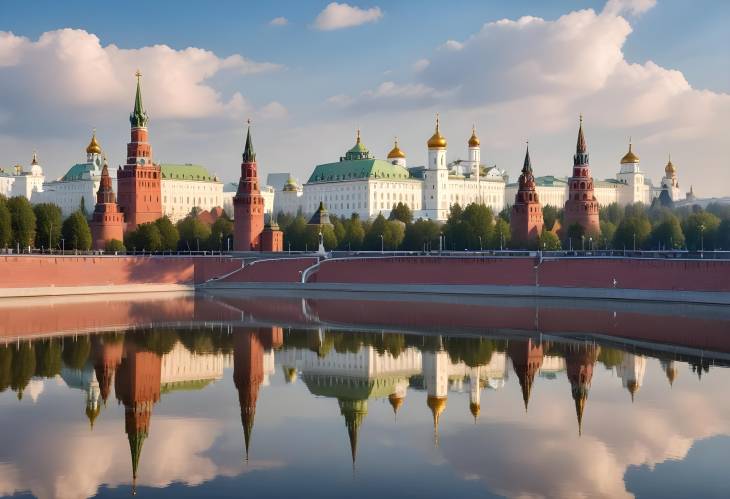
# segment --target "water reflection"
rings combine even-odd
[[[729,433],[729,403],[717,400],[717,390],[727,378],[728,353],[696,349],[690,334],[685,344],[658,344],[607,335],[544,334],[503,328],[479,333],[461,329],[455,333],[374,330],[354,324],[326,325],[314,310],[320,303],[298,304],[311,317],[316,314],[319,324],[264,324],[277,314],[268,310],[272,299],[252,313],[248,303],[223,302],[226,313],[216,321],[164,322],[117,331],[12,339],[0,344],[0,393],[0,424],[17,429],[22,438],[6,433],[0,440],[0,495],[29,491],[41,497],[85,497],[127,483],[136,493],[138,478],[146,486],[167,487],[173,480],[196,486],[219,476],[242,477],[245,471],[304,466],[303,459],[328,459],[326,447],[338,433],[323,427],[297,436],[306,443],[310,457],[274,445],[276,432],[287,433],[287,425],[305,429],[318,419],[331,426],[336,415],[342,442],[347,442],[352,469],[360,465],[358,453],[376,450],[397,476],[400,463],[386,455],[378,438],[361,438],[365,426],[395,439],[430,465],[453,469],[450,486],[468,496],[467,484],[477,479],[494,493],[507,496],[629,496],[621,479],[628,465],[654,465],[670,457],[683,458],[696,439]],[[83,479],[75,483],[64,478],[74,454],[57,455],[75,447],[94,450],[100,470],[74,469]],[[188,320],[222,303],[205,300],[189,306],[167,305],[168,310],[189,310]],[[676,393],[671,389],[684,371],[696,372],[696,380]],[[417,432],[426,416],[432,426],[428,452]],[[70,427],[68,418],[78,422],[84,414],[93,438]],[[235,389],[241,420],[232,428],[229,411]],[[267,409],[258,422],[268,439],[254,440],[258,405]],[[126,435],[127,464],[119,460],[119,438]],[[47,447],[36,444],[35,432],[52,433]],[[388,427],[378,407],[386,403],[394,426]],[[712,372],[719,381],[706,390],[699,384]],[[715,404],[716,408],[689,422],[687,416]],[[516,466],[544,481],[528,480],[511,467]],[[644,405],[639,405],[645,384],[653,385]],[[666,388],[658,400],[655,373]],[[152,455],[145,455],[146,442],[156,440]],[[352,492],[345,483],[334,496]],[[428,457],[430,451],[442,456],[436,464]],[[488,415],[483,415],[483,397],[488,397]],[[162,493],[167,489],[144,489],[145,494]],[[594,407],[592,401],[597,383],[601,387]],[[122,405],[118,412],[110,402],[115,398]],[[673,421],[684,427],[666,431]],[[291,300],[281,301],[284,315]],[[519,406],[512,403],[512,393],[518,394]],[[286,480],[286,475],[275,475],[271,480]],[[199,493],[215,496],[214,489]]]

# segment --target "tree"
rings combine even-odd
[[[500,217],[495,225],[489,245],[490,248],[495,249],[504,249],[508,248],[511,240],[511,233],[509,225],[504,219]]]
[[[0,248],[6,248],[12,240],[12,223],[11,214],[7,206],[7,200],[4,196],[0,195]]]
[[[48,248],[57,247],[60,243],[61,231],[63,222],[61,209],[57,205],[50,203],[42,203],[34,206],[33,209],[36,219],[36,231],[35,246]]]
[[[544,223],[544,228],[550,231],[553,229],[555,223],[558,219],[558,209],[553,206],[548,204],[542,208]]]
[[[60,341],[55,338],[38,340],[35,344],[36,366],[35,375],[48,378],[51,378],[60,373],[62,365],[62,351]]]
[[[116,239],[112,239],[107,241],[105,245],[105,252],[110,253],[126,252],[126,248],[122,241]]]
[[[63,222],[62,229],[62,234],[65,241],[65,248],[69,249],[86,251],[90,249],[92,241],[92,235],[86,218],[79,210],[72,214]]]
[[[730,218],[722,221],[717,230],[716,235],[716,240],[715,244],[717,249],[728,251],[730,250]]]
[[[438,249],[438,241],[441,231],[439,224],[431,220],[426,220],[420,219],[415,222],[406,226],[403,244],[404,249],[421,251],[422,250],[433,250]]]
[[[180,237],[179,246],[181,249],[194,250],[205,249],[206,242],[209,240],[211,233],[211,228],[194,216],[189,216],[178,223],[178,229]]]
[[[385,231],[386,233],[387,222],[383,215],[379,214],[371,224],[366,233],[363,246],[365,250],[376,251],[382,250],[380,249],[384,247]],[[382,241],[380,240],[382,235]]]
[[[405,224],[410,224],[413,219],[413,215],[411,210],[408,205],[401,202],[396,203],[398,204],[394,204],[389,217],[389,220],[399,220]]]
[[[180,237],[177,227],[170,221],[169,217],[165,215],[154,222],[160,232],[161,242],[161,249],[168,251],[176,250],[178,248],[178,244]]]
[[[342,249],[342,243],[345,237],[346,230],[344,225],[342,221],[339,217],[332,217],[332,221],[334,234],[338,242],[338,247]]]
[[[676,249],[683,248],[685,244],[685,238],[680,225],[678,218],[672,214],[668,214],[663,221],[655,226],[652,231],[650,239],[652,248],[661,249]]]
[[[11,216],[12,238],[13,245],[20,245],[21,248],[31,246],[35,242],[36,219],[30,202],[24,197],[20,196],[16,196],[7,200],[7,206]]]
[[[140,224],[134,233],[131,237],[133,246],[136,250],[144,250],[152,252],[161,251],[163,248],[163,242],[161,234],[156,222],[147,222],[149,223]]]
[[[303,216],[300,214],[287,226],[284,229],[285,247],[290,247],[295,250],[304,250],[305,248],[307,223]]]
[[[365,231],[358,214],[353,213],[350,219],[345,221],[344,225],[345,231],[344,238],[340,241],[340,245],[343,249],[358,250],[362,248],[365,237]]]
[[[574,223],[568,227],[566,233],[565,244],[565,248],[580,249],[585,236],[585,229],[580,223]]]
[[[482,204],[471,203],[463,210],[462,219],[467,227],[466,243],[465,248],[472,249],[481,249],[487,245],[492,236],[494,229],[494,217],[492,209]],[[506,224],[510,223],[499,217]]]
[[[560,239],[553,233],[547,230],[543,229],[543,230],[538,239],[538,248],[543,250],[550,251],[560,250],[561,246]]]
[[[615,202],[600,208],[599,213],[599,219],[603,221],[604,220],[610,222],[616,227],[624,217],[624,210]]]
[[[600,220],[600,230],[601,232],[599,246],[601,241],[605,246],[612,244],[615,235],[616,229],[616,225],[612,222],[608,220]]]
[[[383,244],[385,249],[398,250],[400,247],[404,239],[406,224],[399,220],[386,221],[386,230],[384,235]]]
[[[304,240],[306,249],[313,251],[317,250],[319,245],[319,233],[322,232],[322,239],[325,250],[329,251],[335,249],[338,244],[332,225],[307,225],[305,231],[305,236]]]
[[[651,233],[651,224],[645,214],[640,216],[634,215],[628,215],[621,220],[614,234],[613,245],[614,249],[641,249],[647,246]]]
[[[233,222],[226,216],[221,216],[211,225],[211,234],[209,239],[208,246],[211,249],[217,249],[222,251],[227,248],[226,240],[233,235],[233,228],[234,230]]]
[[[708,250],[715,248],[715,234],[721,222],[719,218],[711,213],[704,211],[698,211],[689,215],[683,222],[682,227],[685,236],[687,248],[695,251],[703,249]]]
[[[65,364],[70,368],[80,370],[84,367],[91,351],[91,344],[88,336],[80,336],[78,337],[65,339],[63,344],[62,357]]]
[[[88,217],[88,212],[86,207],[85,198],[86,197],[82,196],[80,202],[79,206],[79,210],[87,219]]]

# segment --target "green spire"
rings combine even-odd
[[[137,78],[137,85],[136,92],[134,109],[130,116],[130,123],[133,128],[142,128],[147,126],[148,116],[143,107],[140,82],[141,74],[138,70],[135,75]]]
[[[244,150],[243,155],[243,163],[252,163],[256,161],[256,157],[253,146],[252,141],[251,135],[250,118],[247,123],[248,123],[248,127],[246,141]]]
[[[529,149],[529,142],[527,142],[526,153],[523,166],[522,172],[525,173],[532,173],[531,158],[530,160]]]
[[[136,486],[137,472],[143,443],[147,436],[146,431],[135,431],[132,433],[128,434],[128,438],[130,446],[132,461],[133,483],[133,493],[136,493]]]

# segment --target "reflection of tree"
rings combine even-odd
[[[13,355],[11,347],[8,345],[0,346],[0,392],[5,391],[11,385],[12,373],[12,361]]]
[[[48,378],[54,377],[61,372],[62,362],[62,348],[59,340],[55,339],[40,340],[34,343],[36,356],[36,368],[35,375]]]
[[[212,336],[209,331],[199,330],[184,330],[179,332],[179,337],[180,341],[185,347],[189,351],[194,354],[214,353],[216,349]]]
[[[463,362],[470,367],[474,367],[488,364],[496,348],[494,340],[481,338],[446,337],[444,340],[444,347],[453,363]]]
[[[81,370],[85,364],[89,356],[91,348],[91,343],[88,336],[82,336],[64,340],[62,355],[63,362],[70,368]]]
[[[178,340],[178,336],[177,331],[165,329],[153,329],[155,330],[141,332],[133,337],[133,340],[137,346],[157,354],[159,356],[169,353],[174,347]]]
[[[598,361],[604,365],[606,369],[611,369],[619,365],[623,362],[624,352],[620,349],[608,347],[603,347],[598,357]]]
[[[403,334],[396,334],[392,333],[388,334],[376,335],[374,339],[374,345],[379,354],[382,355],[387,351],[393,358],[397,358],[407,349],[405,338]]]
[[[363,341],[362,334],[353,332],[345,332],[334,335],[334,348],[337,353],[357,353],[363,345]]]
[[[30,342],[25,342],[18,345],[13,346],[11,381],[11,388],[18,393],[18,399],[22,399],[23,391],[30,381],[35,371],[36,363],[34,348]]]

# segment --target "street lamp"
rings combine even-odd
[[[704,232],[705,228],[704,224],[700,224],[699,229],[700,229],[701,237],[701,255],[703,258],[704,248]]]
[[[439,252],[441,253],[443,250],[444,241],[443,240],[444,236],[442,231],[440,234],[439,241]]]
[[[480,251],[483,251],[482,238],[480,235],[479,237]]]
[[[381,253],[384,253],[384,238],[383,234],[380,235],[381,243]]]
[[[65,254],[65,239],[63,238],[61,238],[62,246],[62,254]]]
[[[584,245],[585,240],[585,236],[583,235],[581,235],[582,249],[582,251],[585,251],[585,243]]]
[[[636,235],[634,231],[633,236],[633,250],[636,251]]]
[[[592,237],[593,236],[589,237],[589,251],[592,251],[593,250],[592,243]]]

